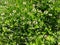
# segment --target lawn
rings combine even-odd
[[[60,0],[0,0],[0,45],[60,45],[59,42],[60,44]]]

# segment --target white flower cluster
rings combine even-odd
[[[34,12],[36,12],[36,9],[34,8],[31,10]]]
[[[1,15],[5,15],[5,13],[1,13]]]
[[[10,17],[12,15],[10,12]]]
[[[33,21],[33,24],[38,24],[38,22],[37,21]]]
[[[22,20],[26,20],[25,19],[24,15],[23,17],[21,17]]]
[[[16,10],[13,10],[13,13],[16,13]]]
[[[27,24],[31,24],[31,21],[28,21]]]
[[[23,2],[24,5],[26,5],[26,2]]]
[[[60,45],[60,42],[57,44]]]
[[[52,14],[47,14],[50,16],[52,16]]]
[[[45,38],[49,35],[44,35],[44,39]]]
[[[47,9],[45,12],[44,10],[44,14],[48,14],[48,13]]]
[[[37,11],[40,13],[42,13],[42,11],[40,10]]]
[[[18,42],[17,45],[19,45]]]
[[[8,1],[5,1],[4,4],[8,4]]]
[[[13,35],[12,34],[8,37],[11,38]]]
[[[35,4],[33,4],[33,7],[35,7]]]

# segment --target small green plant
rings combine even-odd
[[[1,0],[0,3],[0,45],[58,45],[58,42],[60,42],[60,0]]]

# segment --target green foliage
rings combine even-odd
[[[0,3],[0,45],[58,45],[58,42],[60,42],[60,0],[1,0]]]

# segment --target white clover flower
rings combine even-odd
[[[35,21],[32,22],[35,23]]]
[[[50,16],[52,16],[52,14],[47,14]]]
[[[33,4],[33,7],[35,7],[35,4]]]
[[[37,24],[38,24],[37,20],[36,23]]]
[[[20,37],[23,39],[23,36]]]
[[[48,35],[44,35],[44,38],[48,37],[46,36]]]
[[[5,15],[5,13],[1,13],[1,15]]]
[[[13,13],[16,13],[16,10],[13,10]]]
[[[8,4],[7,0],[6,2],[5,0],[4,4]]]
[[[37,21],[33,21],[34,24],[38,24],[38,22]]]
[[[50,29],[51,31],[51,28]]]
[[[42,13],[41,9],[40,11],[39,9],[38,12]]]
[[[26,5],[26,2],[23,2],[24,5]]]
[[[12,15],[11,12],[10,15]]]
[[[22,20],[25,20],[25,17],[21,17]]]
[[[13,37],[12,33],[9,37],[9,39],[12,39],[12,35]]]
[[[19,45],[18,43],[17,45]]]
[[[29,24],[31,24],[31,21],[26,22]]]
[[[36,12],[36,9],[34,8],[31,10],[34,12]]]
[[[48,13],[47,9],[45,12],[44,10],[44,14],[48,14]]]
[[[57,44],[60,45],[60,42]]]

